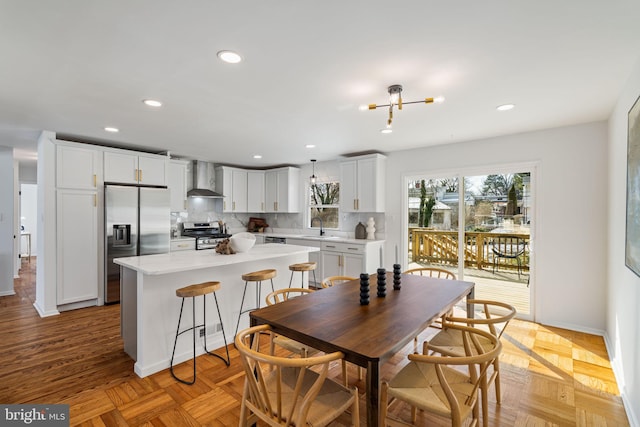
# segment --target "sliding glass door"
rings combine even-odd
[[[476,282],[476,298],[504,301],[515,306],[521,318],[531,318],[530,300],[533,245],[531,227],[533,220],[532,166],[498,170],[494,173],[459,175],[415,175],[407,178],[408,258],[408,268],[429,267],[444,268],[454,273],[459,279]]]

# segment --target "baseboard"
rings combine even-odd
[[[630,402],[626,390],[626,385],[622,374],[623,370],[618,358],[612,360],[610,355],[615,354],[612,350],[614,347],[610,340],[609,336],[606,332],[603,336],[605,344],[613,372],[617,382],[623,404],[631,427],[640,427],[640,422],[638,416],[633,411],[633,407]]]
[[[579,332],[600,336],[605,336],[605,331],[600,329],[588,328],[581,325],[572,324],[560,322],[553,322],[547,323],[535,322],[543,326],[548,326]]]
[[[60,314],[61,313],[57,310],[46,311],[41,308],[36,301],[32,304],[40,316],[41,317],[47,317]]]

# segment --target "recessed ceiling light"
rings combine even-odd
[[[160,107],[162,106],[162,102],[156,100],[150,99],[146,99],[142,102],[146,105],[152,107]]]
[[[393,132],[392,128],[388,127],[389,128],[385,128],[380,131],[381,133],[385,134],[389,134]]]
[[[262,155],[257,154],[252,157],[255,159],[261,159],[262,157]]]
[[[516,106],[513,104],[504,104],[497,107],[495,108],[499,111],[507,111],[512,109]]]
[[[317,147],[313,144],[308,144],[304,146],[306,147],[305,148],[311,149],[309,148],[313,148]]]
[[[115,133],[119,132],[119,129],[114,127],[105,127],[104,130],[108,132]]]
[[[222,61],[233,64],[238,63],[242,61],[242,57],[237,53],[232,51],[225,50],[217,52],[217,55]]]

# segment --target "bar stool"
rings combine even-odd
[[[217,357],[225,362],[226,366],[230,366],[230,358],[220,310],[215,292],[220,289],[220,282],[212,281],[183,287],[176,290],[176,296],[182,298],[181,306],[178,324],[170,365],[170,370],[173,377],[177,380],[185,384],[191,385],[195,383],[196,379],[196,328],[205,327],[204,342],[204,348],[207,354]],[[211,352],[207,349],[206,332],[206,295],[212,293],[213,294],[221,326],[227,357],[226,359],[219,355]],[[191,330],[193,333],[193,380],[189,381],[178,378],[174,372],[174,368],[173,364],[178,337],[182,334]],[[193,326],[180,332],[180,327],[184,304],[184,300],[190,296],[192,299],[192,306]],[[195,325],[195,297],[203,295],[203,324]]]
[[[313,273],[314,283],[318,283],[316,281],[315,270],[317,266],[317,262],[306,262],[302,263],[293,264],[289,265],[289,269],[291,272],[291,276],[289,286],[291,289],[294,273],[298,271],[301,272],[302,277],[301,278],[301,288],[304,288],[304,271],[312,271]]]
[[[277,271],[274,269],[266,269],[263,270],[247,273],[241,276],[245,283],[237,324],[235,335],[237,335],[239,324],[242,314],[258,308],[260,308],[260,303],[261,287],[262,281],[269,280],[271,281],[272,292],[276,291],[273,284],[273,278],[277,276]],[[249,282],[257,282],[256,291],[256,308],[247,309],[243,311],[243,307],[247,288]]]

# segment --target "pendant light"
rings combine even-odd
[[[310,178],[310,183],[313,185],[317,184],[316,183],[317,178],[315,174],[315,164],[316,160],[315,159],[311,159],[311,160],[313,167],[313,173],[311,177]]]

